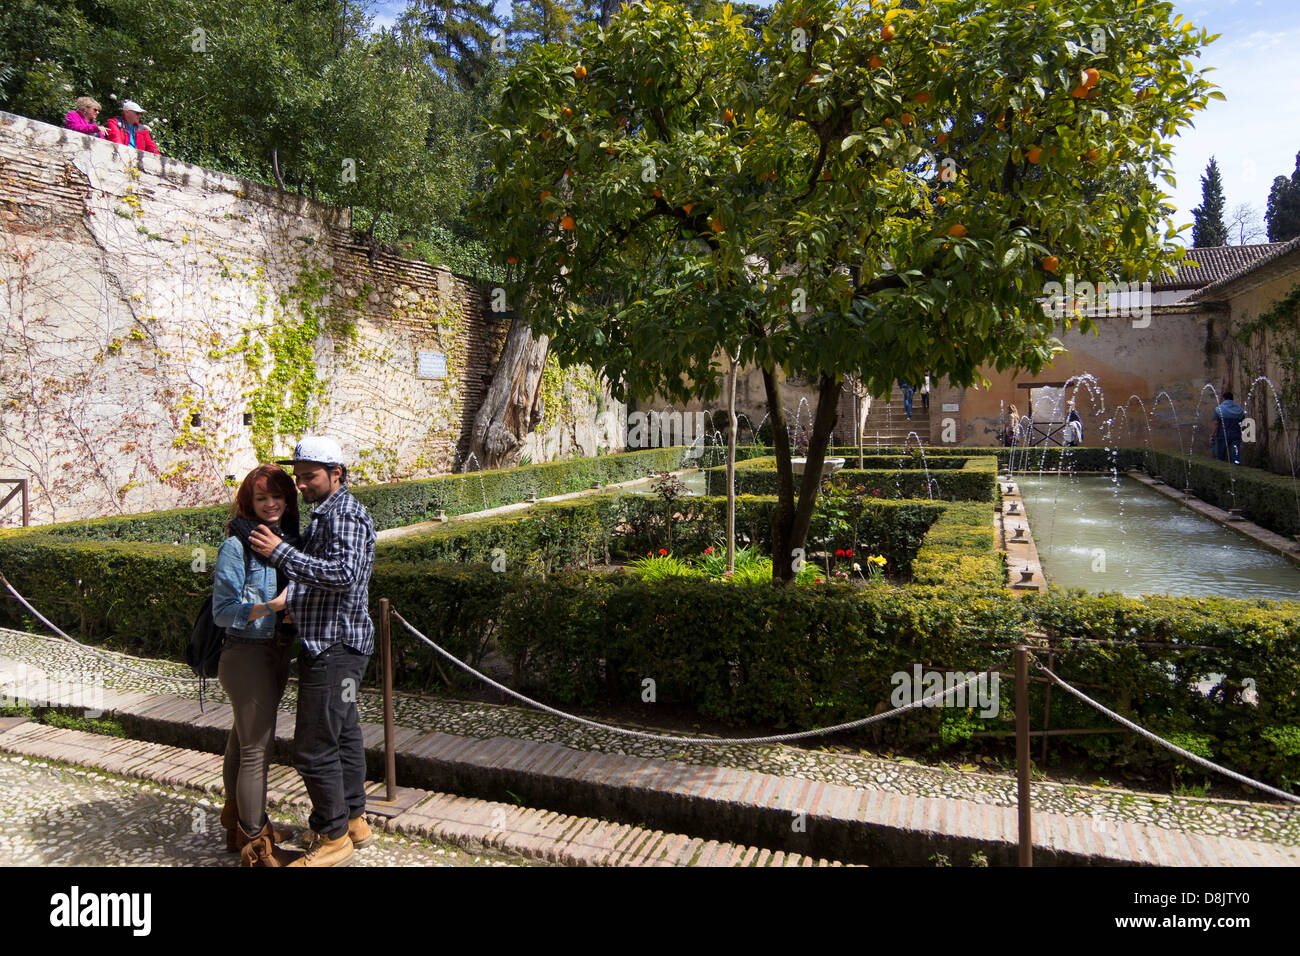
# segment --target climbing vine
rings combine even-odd
[[[1300,284],[1295,284],[1290,290],[1256,318],[1243,321],[1234,329],[1233,336],[1240,346],[1239,355],[1244,374],[1251,379],[1267,373],[1269,356],[1276,361],[1276,375],[1270,377],[1277,389],[1277,395],[1286,422],[1292,423],[1293,440],[1300,440],[1296,425],[1300,425]],[[1283,429],[1282,421],[1274,421],[1273,426],[1278,432]],[[1288,453],[1294,457],[1299,449],[1291,448]],[[1274,462],[1278,467],[1288,463]]]

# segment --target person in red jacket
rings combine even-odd
[[[145,109],[133,100],[127,100],[123,105],[121,118],[110,119],[107,128],[107,138],[113,142],[156,154],[161,153],[149,134],[149,128],[141,124],[141,115]]]

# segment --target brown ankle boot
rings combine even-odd
[[[250,836],[243,830],[242,825],[237,826],[246,843],[241,850],[241,865],[248,867],[284,867],[304,855],[299,852],[282,849],[276,845],[272,826],[268,820],[256,836]]]

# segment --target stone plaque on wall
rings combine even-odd
[[[447,374],[447,359],[445,353],[420,350],[418,354],[417,378],[445,379]]]

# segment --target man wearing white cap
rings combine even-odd
[[[141,124],[143,107],[132,100],[126,100],[122,108],[122,118],[110,119],[107,128],[107,138],[113,142],[160,155],[160,151],[152,139],[148,127]]]
[[[376,535],[369,512],[346,490],[346,466],[338,442],[322,437],[304,437],[296,446],[293,458],[277,464],[293,466],[295,482],[304,499],[315,506],[299,551],[260,525],[248,538],[251,548],[283,572],[290,582],[283,592],[286,607],[304,643],[299,658],[298,701],[293,760],[303,779],[313,807],[308,821],[315,838],[306,855],[291,866],[338,866],[351,862],[355,847],[374,841],[365,819],[365,757],[357,705],[358,691],[374,647],[374,629],[368,611],[368,588],[374,560]]]

